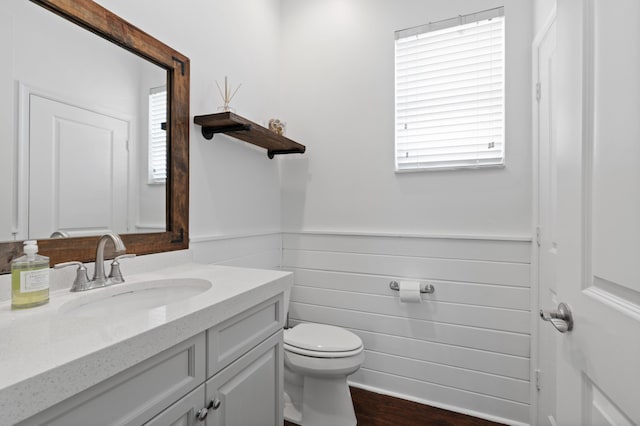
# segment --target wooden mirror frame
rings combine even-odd
[[[120,235],[127,248],[127,253],[134,253],[139,255],[187,249],[189,240],[188,224],[189,190],[189,130],[190,62],[188,58],[99,5],[90,0],[30,0],[33,2],[149,61],[167,70],[167,90],[170,102],[169,116],[167,122],[167,144],[168,148],[166,196],[166,231],[158,233],[126,234]],[[73,260],[85,262],[95,261],[95,251],[100,236],[47,239],[38,241],[40,254],[50,257],[50,265]],[[20,241],[0,242],[0,274],[10,273],[10,260],[22,254],[24,244]]]

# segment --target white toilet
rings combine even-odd
[[[357,424],[347,380],[347,376],[356,372],[360,367],[364,359],[362,340],[356,335],[345,329],[328,325],[309,323],[302,323],[284,331],[285,396],[284,416],[287,421],[304,426],[352,426]]]

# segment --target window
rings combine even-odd
[[[148,160],[148,182],[151,184],[163,184],[166,182],[167,170],[166,160],[167,156],[167,132],[162,128],[166,126],[167,116],[167,94],[166,87],[151,88],[149,95],[149,128],[148,133],[149,137]]]
[[[395,32],[395,86],[396,100],[395,141],[396,171],[492,166],[504,164],[504,15],[503,7]]]

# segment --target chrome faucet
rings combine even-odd
[[[51,238],[69,238],[70,236],[70,234],[65,231],[56,230],[48,237]]]
[[[126,248],[121,238],[116,233],[108,233],[101,236],[98,242],[96,251],[95,270],[93,278],[89,280],[87,274],[87,269],[83,263],[75,261],[57,264],[53,267],[58,269],[74,265],[78,266],[76,277],[70,291],[75,292],[93,289],[124,282],[119,265],[119,259],[135,257],[135,254],[126,254]],[[104,265],[104,253],[105,245],[110,240],[113,242],[116,256],[111,263],[111,270],[108,278],[105,274]]]
[[[107,280],[104,269],[104,249],[106,244],[109,239],[113,242],[116,255],[126,253],[126,248],[121,238],[116,233],[107,233],[100,238],[97,246],[94,275],[91,281],[97,285],[106,284]]]

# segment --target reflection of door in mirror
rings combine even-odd
[[[164,232],[166,228],[166,184],[150,183],[148,179],[149,155],[149,93],[151,89],[168,84],[166,70],[78,26],[71,25],[62,18],[30,1],[12,1],[7,3],[8,15],[0,17],[0,34],[6,42],[10,63],[0,73],[0,89],[5,96],[0,96],[0,113],[12,125],[0,128],[0,149],[7,155],[0,162],[0,195],[4,201],[0,208],[0,241],[47,238],[56,230],[73,236],[102,234],[106,228],[120,233]],[[78,108],[127,122],[128,150],[126,160],[111,159],[111,168],[107,173],[104,153],[97,148],[99,136],[90,132],[91,126],[78,126],[74,120],[58,123],[65,132],[83,130],[72,137],[83,138],[90,147],[65,142],[64,156],[60,147],[38,148],[38,152],[52,152],[62,156],[48,166],[55,168],[48,172],[52,178],[46,184],[72,183],[71,191],[59,192],[61,188],[49,186],[45,195],[43,187],[28,186],[29,176],[25,174],[34,159],[29,158],[29,142],[32,94]],[[30,203],[47,199],[46,204],[38,204],[38,211],[30,212]],[[109,207],[98,207],[96,201],[113,198]],[[53,142],[50,122],[42,130],[48,133],[49,144]],[[101,215],[110,214],[109,220],[88,207],[100,208]],[[124,189],[114,198],[115,187],[123,185]],[[89,158],[98,159],[98,164],[88,164]],[[98,175],[111,180],[99,183]],[[124,216],[116,220],[115,213]],[[9,165],[8,158],[15,160]]]
[[[128,213],[128,175],[129,153],[127,148],[129,129],[129,122],[120,119],[31,94],[29,104],[29,191],[28,232],[29,238],[38,239],[47,238],[56,231],[72,237],[101,234],[109,232],[129,233]]]

